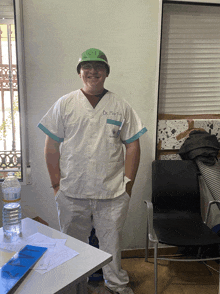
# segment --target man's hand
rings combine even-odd
[[[54,192],[54,196],[56,196],[56,195],[59,190],[59,186],[55,188],[53,188]]]
[[[60,154],[59,149],[60,143],[54,140],[48,136],[46,136],[44,153],[47,166],[51,181],[52,185],[52,187],[54,186],[54,194],[55,196],[58,190],[59,190],[60,174],[59,164]]]

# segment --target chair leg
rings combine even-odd
[[[158,249],[158,243],[154,243],[154,277],[155,281],[154,279],[155,287],[155,294],[157,294],[157,265]]]
[[[147,225],[146,236],[146,240],[145,255],[145,262],[148,262],[148,258],[149,254],[148,252],[149,248],[149,244],[148,231],[148,223]]]
[[[219,265],[219,285],[218,294],[220,294],[220,262]]]

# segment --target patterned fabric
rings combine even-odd
[[[220,200],[220,163],[218,162],[214,163],[216,164],[211,166],[206,165],[201,161],[200,160],[196,160],[197,165],[203,177],[208,188],[214,199],[215,200]]]

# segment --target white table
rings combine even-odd
[[[16,290],[11,293],[20,294],[45,294],[62,293],[62,291],[67,285],[75,287],[76,284],[82,281],[112,260],[112,256],[109,254],[78,240],[49,227],[35,221],[29,218],[22,219],[22,225],[23,237],[27,237],[38,232],[52,238],[61,239],[67,239],[65,245],[79,253],[77,256],[62,264],[48,272],[42,275],[33,270],[31,270]],[[0,232],[0,242],[3,237],[3,231],[1,227]]]

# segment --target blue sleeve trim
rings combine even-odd
[[[126,144],[132,143],[133,142],[139,138],[146,132],[147,132],[147,130],[145,126],[144,128],[135,135],[129,139],[123,142]]]
[[[107,118],[107,123],[109,124],[118,125],[116,126],[121,126],[122,122],[114,120],[108,119]]]
[[[64,138],[60,138],[53,134],[46,128],[40,123],[39,122],[38,126],[44,133],[54,140],[58,142],[63,142],[64,140]]]

